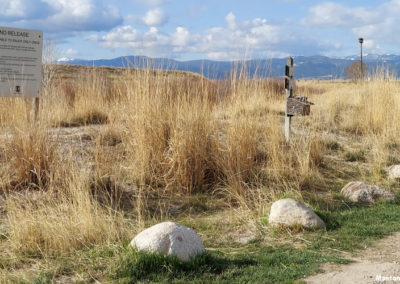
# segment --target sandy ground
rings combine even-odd
[[[329,284],[348,283],[400,283],[400,232],[385,238],[375,243],[372,247],[362,251],[353,257],[345,256],[344,257],[353,261],[352,263],[345,265],[339,265],[325,264],[322,268],[325,272],[303,279],[308,283],[331,283]]]

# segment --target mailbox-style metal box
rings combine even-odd
[[[306,99],[308,98],[306,97],[291,97],[287,98],[287,116],[305,116],[310,115],[310,106],[314,104]]]

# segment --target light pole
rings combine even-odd
[[[360,44],[360,59],[361,57],[360,64],[360,79],[363,79],[363,67],[362,54],[362,50],[363,38],[360,37],[358,40]]]

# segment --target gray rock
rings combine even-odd
[[[287,226],[291,226],[300,225],[307,229],[320,228],[325,228],[325,224],[321,218],[317,215],[308,207],[302,203],[293,199],[288,198],[286,199],[282,199],[277,201],[272,204],[270,213],[269,218],[269,223],[274,226],[282,225]]]
[[[194,230],[173,222],[164,222],[153,226],[141,232],[131,241],[130,245],[140,251],[145,251],[163,254],[164,255],[174,255],[183,261],[188,261],[193,257],[206,251],[199,236]]]
[[[386,190],[374,185],[370,185],[363,182],[358,181],[356,182],[349,182],[346,186],[342,188],[341,192],[345,198],[349,199],[350,201],[355,202],[361,204],[371,204],[375,202],[375,201],[379,199],[387,201],[395,200],[396,196],[392,193]]]
[[[400,165],[393,165],[388,168],[388,175],[389,179],[400,181]]]

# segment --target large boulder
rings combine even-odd
[[[393,165],[388,168],[388,176],[390,179],[400,181],[400,165]]]
[[[140,233],[131,241],[130,245],[140,251],[144,251],[158,253],[165,255],[174,255],[183,261],[187,261],[196,255],[204,253],[205,249],[200,238],[196,232],[189,228],[173,222],[163,222],[146,229]]]
[[[269,217],[269,224],[276,226],[282,225],[287,226],[293,226],[300,225],[306,229],[321,228],[325,228],[325,224],[321,218],[316,214],[308,207],[302,203],[293,199],[287,198],[276,201],[272,204]]]
[[[353,202],[361,204],[370,204],[374,203],[377,199],[388,201],[395,200],[396,196],[392,193],[386,190],[374,185],[370,185],[360,181],[350,182],[346,186],[342,188],[341,192],[343,196]]]

